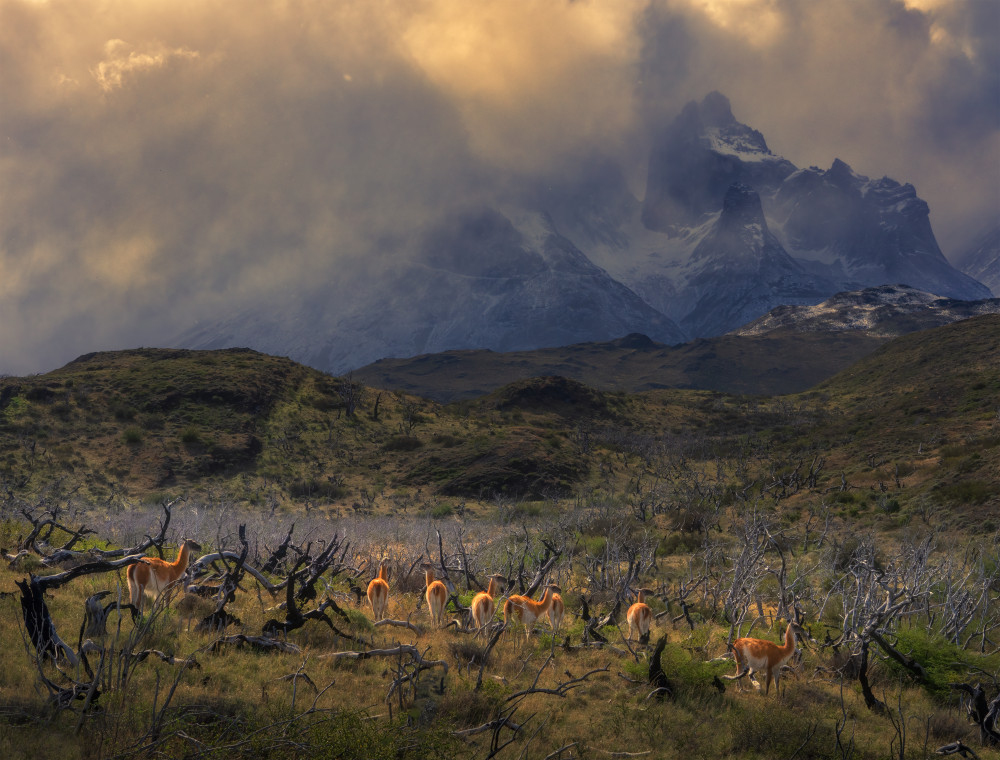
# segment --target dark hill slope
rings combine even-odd
[[[783,330],[759,336],[728,335],[672,346],[656,343],[641,335],[631,335],[615,341],[506,353],[487,351],[452,351],[403,359],[384,359],[354,371],[353,377],[375,387],[400,390],[444,402],[473,398],[486,394],[506,384],[532,377],[554,375],[569,377],[593,387],[607,390],[633,392],[657,388],[695,388],[736,394],[777,395],[803,391],[868,354],[888,339],[857,332],[825,333],[801,333]]]
[[[954,418],[961,412],[979,412],[982,416],[995,418],[1000,404],[1000,315],[984,315],[937,328],[913,333],[896,338],[835,376],[817,386],[815,390],[837,396],[842,404],[849,404],[856,412],[871,411],[930,414],[939,418]]]

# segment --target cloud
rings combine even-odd
[[[800,165],[828,165],[838,156],[862,172],[913,182],[932,207],[932,219],[945,247],[998,208],[996,166],[1000,156],[998,5],[994,2],[727,0],[379,0],[231,3],[220,0],[0,0],[0,311],[0,372],[22,373],[49,369],[87,351],[163,342],[197,320],[230,315],[251,304],[274,309],[288,295],[343,299],[374,285],[418,231],[457,204],[607,173],[593,167],[618,164],[641,197],[649,139],[688,101],[716,88],[731,97],[735,116],[763,131],[773,149]]]
[[[119,39],[108,40],[104,47],[105,59],[100,61],[92,71],[93,75],[101,89],[108,92],[123,85],[126,75],[164,67],[173,59],[195,59],[200,56],[197,52],[181,48],[170,50],[159,44],[153,44],[147,52],[136,52],[128,43]],[[65,76],[61,74],[63,81],[74,81]]]

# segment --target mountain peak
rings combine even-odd
[[[732,113],[730,101],[726,96],[717,91],[712,91],[703,98],[699,108],[702,122],[706,126],[726,127],[737,122]]]
[[[732,113],[729,100],[719,92],[710,92],[700,103],[693,101],[687,104],[672,125],[659,136],[650,158],[646,197],[643,202],[642,221],[648,229],[669,233],[678,226],[698,224],[703,215],[719,211],[726,193],[734,182],[742,182],[762,192],[770,192],[795,170],[794,165],[771,152],[760,132],[736,120]]]

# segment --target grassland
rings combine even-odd
[[[348,617],[332,617],[342,637],[315,619],[287,633],[295,652],[261,652],[218,643],[221,633],[195,630],[215,602],[185,595],[136,626],[127,614],[96,642],[108,654],[94,709],[54,709],[44,683],[90,682],[82,671],[35,660],[21,618],[15,581],[60,570],[43,560],[71,538],[61,527],[42,532],[19,558],[0,569],[0,708],[0,752],[6,757],[293,757],[517,757],[710,757],[918,758],[960,738],[983,758],[999,754],[980,744],[952,682],[980,683],[997,693],[1000,565],[1000,320],[988,316],[896,339],[838,376],[802,394],[778,397],[733,396],[710,391],[601,392],[559,377],[521,380],[480,398],[448,405],[371,388],[250,351],[193,352],[147,349],[90,355],[45,376],[0,379],[0,545],[11,557],[40,520],[94,530],[73,543],[66,566],[85,560],[84,549],[130,547],[157,533],[165,502],[174,504],[165,553],[183,537],[198,537],[205,551],[238,551],[237,525],[246,526],[250,564],[260,568],[294,524],[293,544],[313,556],[333,540],[350,542],[335,572],[328,573],[303,611],[334,599]],[[413,565],[423,556],[449,568],[458,605],[465,605],[489,572],[502,572],[523,586],[546,561],[568,604],[567,626],[555,643],[544,625],[529,644],[509,633],[493,647],[478,684],[485,642],[455,628],[432,632]],[[718,659],[736,634],[778,639],[794,605],[800,608],[816,641],[778,699],[713,680],[734,667]],[[673,689],[664,701],[649,697],[650,648],[623,641],[623,607],[597,630],[609,642],[584,644],[583,598],[595,620],[628,604],[626,588],[653,587],[654,641],[664,635],[663,669]],[[47,601],[58,632],[76,650],[87,597],[99,591],[122,592],[123,572],[86,575],[50,592]],[[224,632],[260,636],[266,620],[282,616],[281,601],[247,577],[226,609],[241,621]],[[380,559],[391,562],[392,618],[417,622],[422,630],[373,626],[351,588],[364,585]],[[386,697],[394,680],[415,669],[407,655],[340,660],[333,653],[388,648],[412,644],[432,665]],[[869,686],[885,709],[869,709],[856,670],[866,641]],[[872,631],[922,665],[919,678],[876,643]],[[198,661],[197,669],[131,655],[150,649]],[[901,588],[911,595],[893,617],[879,618],[879,609]],[[293,571],[294,552],[266,575],[276,583]],[[462,733],[509,716],[494,732]]]

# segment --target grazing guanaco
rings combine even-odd
[[[552,593],[552,598],[548,613],[549,622],[553,630],[553,636],[557,635],[563,619],[565,607],[563,600],[560,593]]]
[[[189,564],[191,550],[201,551],[201,545],[192,539],[185,539],[182,543],[176,559],[172,562],[154,557],[147,557],[129,566],[126,574],[130,592],[130,602],[141,614],[145,593],[155,597],[180,580]]]
[[[502,580],[506,581],[505,577],[500,575],[490,575],[487,590],[475,595],[471,603],[471,611],[473,622],[477,630],[477,636],[484,631],[487,624],[493,619],[495,612],[495,603],[494,598],[497,593],[497,581]]]
[[[387,569],[385,563],[380,563],[377,576],[370,581],[367,588],[367,596],[372,607],[374,619],[377,623],[385,617],[388,603],[388,596],[389,590]]]
[[[793,658],[796,650],[796,637],[805,635],[804,631],[797,623],[790,621],[784,634],[784,644],[780,646],[770,641],[752,638],[740,638],[730,645],[735,657],[738,672],[733,676],[723,676],[728,680],[737,680],[748,674],[752,675],[762,670],[765,674],[765,696],[769,693],[771,681],[775,682],[776,690],[780,697],[779,683],[781,667]]]
[[[550,583],[546,587],[543,597],[540,602],[536,602],[528,597],[521,595],[511,595],[504,604],[504,621],[506,627],[514,617],[525,625],[526,639],[530,641],[530,631],[536,621],[547,613],[552,603],[553,594],[560,592],[560,588],[555,584]]]
[[[443,582],[435,580],[434,567],[431,563],[422,563],[421,567],[425,572],[426,589],[425,596],[433,622],[436,627],[442,627],[445,609],[448,597],[447,590]]]
[[[645,594],[650,593],[649,589],[642,588],[637,590],[637,601],[629,607],[626,616],[629,628],[629,639],[633,639],[633,633],[640,642],[647,640],[653,615],[651,609],[645,602]]]

